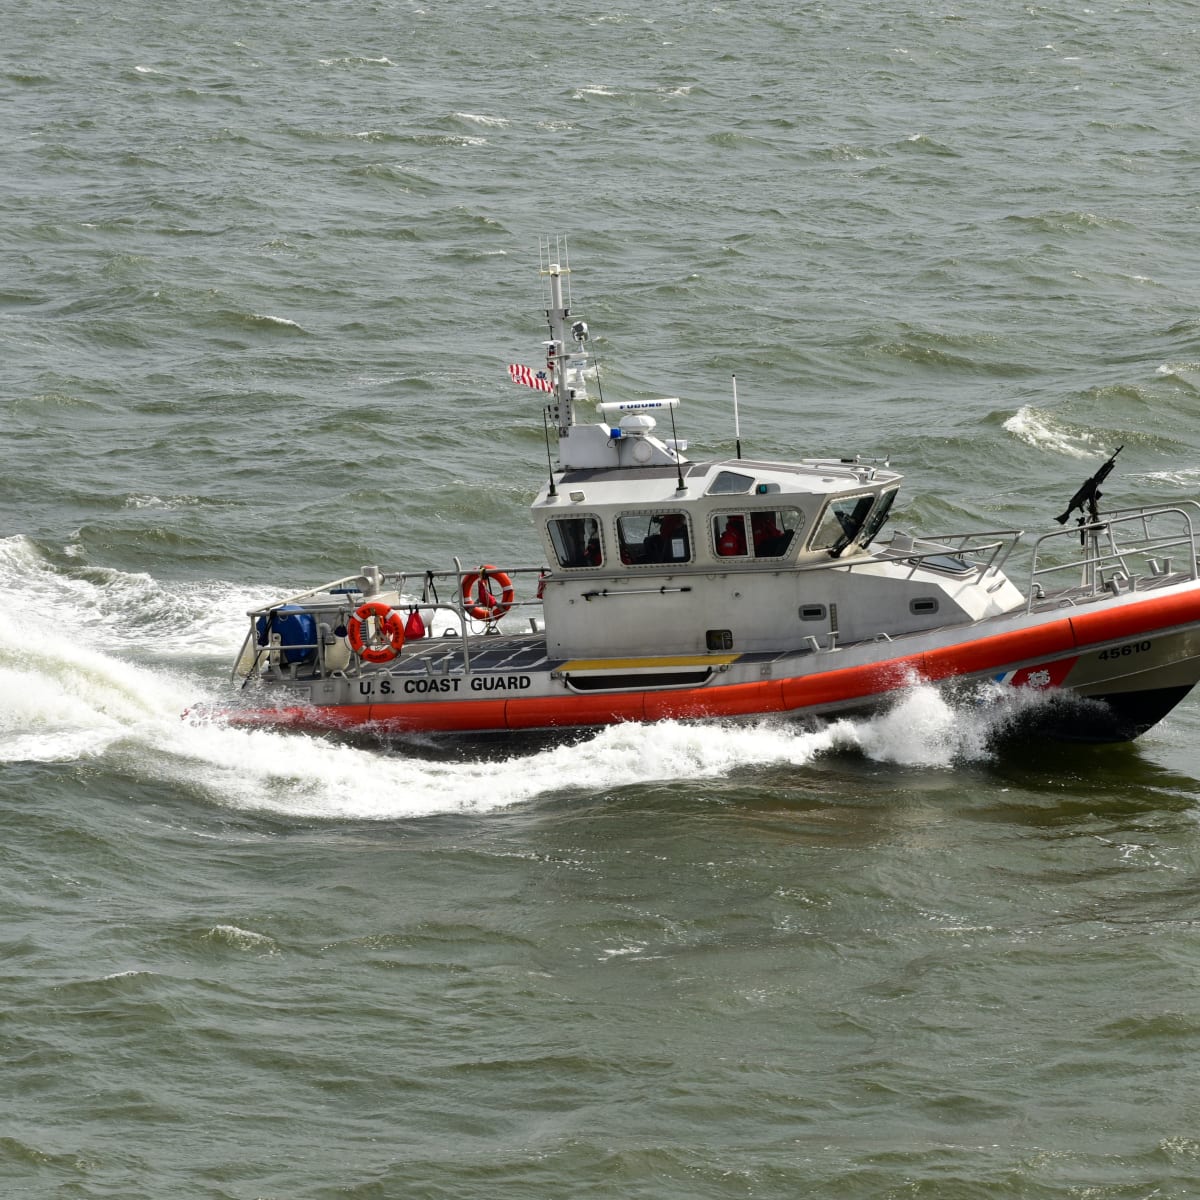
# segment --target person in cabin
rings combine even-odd
[[[728,517],[725,523],[725,528],[718,539],[717,546],[718,555],[726,557],[746,555],[747,549],[744,519],[741,515]]]
[[[784,534],[776,524],[776,514],[772,512],[760,512],[751,514],[751,525],[755,556],[770,557],[779,555],[782,551]]]
[[[653,519],[658,525],[658,531],[648,536],[644,541],[644,562],[677,562],[686,561],[689,556],[686,524],[683,515],[678,513],[669,513]]]

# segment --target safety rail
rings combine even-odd
[[[1107,593],[1117,595],[1123,591],[1136,591],[1140,581],[1178,575],[1194,581],[1199,577],[1194,523],[1189,511],[1200,518],[1200,503],[1184,501],[1171,505],[1146,506],[1109,512],[1096,522],[1071,526],[1042,535],[1033,543],[1027,609],[1049,598],[1057,598],[1060,604],[1071,604]],[[1046,586],[1050,576],[1078,573],[1078,583],[1052,589]],[[1077,539],[1080,548],[1073,547],[1062,561],[1045,562],[1068,543],[1064,539]]]
[[[972,574],[980,580],[989,575],[999,575],[1022,536],[1023,531],[1009,529],[966,534],[953,534],[915,537],[896,531],[890,541],[878,547],[888,553],[891,559],[909,565],[909,576],[922,567],[964,575]],[[852,560],[845,565],[853,565]]]
[[[376,567],[364,567],[362,571],[303,591],[249,612],[249,630],[235,661],[231,677],[250,683],[265,660],[280,674],[295,678],[302,666],[305,678],[323,678],[338,671],[356,675],[362,665],[353,654],[346,667],[328,667],[327,651],[340,640],[321,616],[350,617],[361,605],[394,589],[398,608],[418,608],[424,613],[446,612],[457,618],[458,630],[446,629],[437,642],[451,642],[462,650],[464,672],[470,669],[470,638],[498,633],[498,619],[517,609],[542,609],[541,597],[520,598],[515,594],[505,602],[504,612],[492,619],[474,617],[471,610],[479,606],[466,600],[469,581],[486,571],[489,577],[501,576],[513,580],[525,575],[541,579],[546,569],[538,567],[505,568],[483,567],[465,570],[456,556],[454,570],[410,572],[382,572]],[[277,633],[270,632],[272,622],[286,618],[294,609],[316,620],[316,635],[304,641],[286,641]],[[441,600],[436,592],[439,583],[453,587],[453,599]],[[304,656],[304,661],[286,662],[288,651]],[[405,592],[410,583],[420,588],[420,598]],[[531,628],[536,629],[536,619],[531,618]],[[345,599],[331,601],[331,596]]]

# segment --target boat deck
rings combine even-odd
[[[454,672],[462,673],[469,659],[471,671],[537,673],[554,670],[566,660],[559,657],[553,658],[548,654],[544,633],[484,635],[470,638],[464,651],[464,640],[457,635],[406,642],[401,656],[386,666],[391,674],[399,676],[418,675],[438,676]]]
[[[581,661],[549,654],[544,633],[487,635],[470,639],[465,655],[462,638],[455,636],[406,642],[402,656],[380,669],[399,677],[426,675],[433,677],[464,672],[468,661],[471,672],[507,673],[514,672],[535,674],[568,668],[581,669]],[[636,663],[646,667],[715,664],[737,661],[744,664],[767,664],[814,652],[814,648],[804,646],[788,650],[757,652],[701,654],[669,657],[615,658],[611,662],[629,667]],[[588,660],[591,669],[603,669],[604,659]]]

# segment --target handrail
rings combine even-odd
[[[898,535],[909,543],[897,545],[895,533],[891,541],[880,544],[879,549],[888,553],[893,561],[908,563],[910,567],[909,576],[921,565],[929,567],[932,560],[949,556],[964,559],[968,568],[981,580],[988,575],[999,574],[1018,544],[1023,532],[1017,528],[976,533],[913,537]],[[988,556],[985,562],[975,561],[971,556]],[[846,565],[855,565],[854,560],[849,560]],[[981,539],[996,539],[990,542]]]
[[[446,611],[457,617],[459,626],[454,642],[461,645],[465,672],[470,670],[470,637],[481,635],[469,627],[477,620],[466,612],[462,582],[472,571],[464,571],[460,559],[456,556],[454,570],[425,571],[410,576],[409,571],[381,572],[372,568],[316,586],[248,612],[249,630],[234,660],[232,678],[250,680],[265,657],[288,650],[310,650],[315,643],[293,643],[273,642],[259,646],[257,621],[286,607],[344,592],[346,608],[352,611],[361,601],[351,597],[367,595],[361,585],[375,585],[373,595],[393,587],[397,593],[399,606],[414,605],[426,611]],[[454,584],[453,600],[405,600],[404,593],[409,580],[450,582]],[[326,678],[329,673],[325,660],[326,645],[319,633],[315,645],[317,653],[317,678]],[[541,577],[544,567],[516,567],[503,570],[508,577],[529,576]],[[514,599],[509,608],[542,608],[541,598]],[[255,652],[244,672],[239,669],[252,648]]]
[[[1200,506],[1190,500],[1171,505],[1147,506],[1106,513],[1101,520],[1052,531],[1042,535],[1033,543],[1026,611],[1031,611],[1034,603],[1047,597],[1042,578],[1063,572],[1078,571],[1081,577],[1074,594],[1096,596],[1107,590],[1118,591],[1124,582],[1132,590],[1142,576],[1130,563],[1140,560],[1153,576],[1168,575],[1173,556],[1164,555],[1162,551],[1186,549],[1186,565],[1180,564],[1178,571],[1193,581],[1200,577],[1200,564],[1197,560],[1195,527],[1187,509],[1193,510],[1200,517]],[[1061,546],[1061,539],[1079,537],[1083,543],[1082,551],[1071,555],[1065,562],[1040,565],[1052,546]],[[1153,520],[1177,517],[1182,524],[1176,531],[1151,528]],[[1134,531],[1127,541],[1118,542],[1117,527],[1134,526]]]

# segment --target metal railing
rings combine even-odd
[[[916,537],[897,532],[890,541],[879,546],[893,561],[908,564],[910,577],[919,567],[982,580],[990,575],[998,576],[1019,542],[1023,531],[1009,529],[966,534],[952,534]]]
[[[326,660],[332,629],[321,617],[332,617],[344,624],[364,601],[393,590],[397,593],[397,609],[416,607],[424,613],[446,612],[457,618],[458,630],[446,630],[437,642],[452,642],[462,653],[464,673],[470,670],[470,638],[499,634],[498,620],[476,619],[469,610],[476,605],[465,598],[464,583],[482,568],[464,569],[456,556],[454,570],[410,572],[382,572],[374,567],[295,594],[248,613],[249,629],[233,665],[232,678],[250,681],[266,661],[279,677],[296,678],[302,667],[305,678],[324,678],[336,672],[357,676],[362,663],[352,653],[346,667],[329,668]],[[301,610],[317,623],[313,641],[284,642],[279,634],[270,632],[270,622],[294,607]],[[540,596],[522,598],[515,594],[502,617],[517,609],[542,609]],[[513,581],[528,575],[540,580],[546,572],[542,567],[503,568],[503,574]],[[304,661],[285,662],[287,652],[304,654]],[[451,599],[442,600],[438,595],[439,583],[450,592]],[[420,591],[405,595],[410,582]],[[330,596],[345,596],[342,602],[331,602]],[[268,622],[260,632],[259,621]]]
[[[1141,581],[1176,575],[1195,581],[1199,576],[1193,514],[1200,516],[1200,503],[1186,501],[1167,506],[1151,506],[1113,511],[1096,522],[1063,528],[1042,535],[1033,543],[1027,607],[1055,596],[1064,606],[1106,594],[1116,595],[1124,591],[1136,591]],[[1051,576],[1076,575],[1077,582],[1048,587]]]

